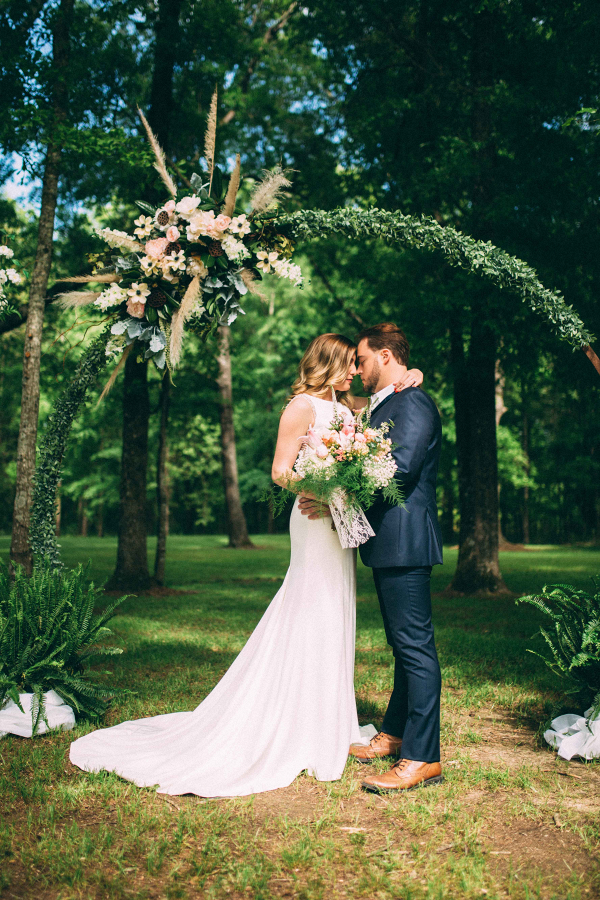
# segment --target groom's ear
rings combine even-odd
[[[393,359],[391,351],[387,348],[383,348],[383,349],[379,351],[381,360],[384,365],[389,363]]]

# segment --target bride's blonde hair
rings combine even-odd
[[[292,396],[307,393],[321,394],[327,387],[345,381],[356,352],[356,345],[342,334],[328,333],[319,336],[312,340],[300,361],[298,376],[292,386]],[[337,399],[346,405],[350,406],[349,392],[336,392]]]

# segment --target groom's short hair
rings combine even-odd
[[[371,350],[378,351],[388,348],[396,360],[403,365],[408,366],[410,353],[410,346],[405,334],[398,326],[392,323],[386,322],[365,329],[358,335],[357,344],[362,340],[366,340]]]

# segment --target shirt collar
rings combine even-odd
[[[370,408],[372,412],[383,400],[395,391],[395,385],[396,384],[392,383],[371,396],[371,403]]]

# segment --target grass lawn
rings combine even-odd
[[[323,783],[302,775],[287,789],[242,799],[207,800],[191,796],[168,798],[134,787],[111,774],[87,775],[68,762],[69,742],[91,727],[29,740],[9,737],[0,742],[0,898],[49,898],[298,898],[304,900],[355,897],[407,900],[485,897],[570,900],[600,896],[600,763],[564,763],[542,744],[539,728],[564,700],[563,685],[527,648],[540,648],[537,611],[508,600],[450,599],[440,596],[452,575],[457,552],[448,550],[445,566],[434,569],[434,617],[443,678],[442,725],[444,784],[402,796],[377,797],[360,792],[359,779],[369,769],[351,760],[340,782]],[[222,537],[170,537],[167,582],[177,593],[130,598],[112,624],[125,653],[100,665],[113,671],[112,681],[137,692],[112,706],[105,723],[193,708],[209,692],[238,653],[285,576],[290,542],[284,536],[258,536],[256,551],[231,551]],[[356,682],[360,721],[380,724],[391,684],[391,663],[369,570],[359,565]],[[548,547],[500,555],[508,588],[521,595],[554,581],[590,587],[590,577],[600,573],[600,550]],[[63,538],[63,559],[70,565],[90,558],[93,578],[100,583],[112,572],[116,542],[111,538]],[[5,557],[10,538],[0,538],[0,551]]]

